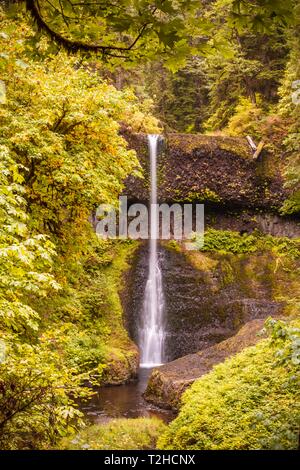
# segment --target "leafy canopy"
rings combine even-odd
[[[92,53],[100,53],[102,57],[133,62],[139,61],[143,58],[154,59],[159,54],[172,69],[185,61],[186,56],[209,52],[219,43],[225,42],[216,33],[216,19],[206,16],[207,2],[196,0],[145,0],[97,1],[93,2],[69,0],[17,0],[12,2],[13,10],[19,11],[25,5],[40,31],[46,34],[56,43],[71,52]],[[217,0],[216,4],[227,11],[226,24],[240,31],[247,27],[256,32],[266,30],[275,23],[280,27],[293,20],[293,8],[294,0],[288,0],[283,4],[277,0],[257,0],[253,2],[242,0]]]

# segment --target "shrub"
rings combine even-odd
[[[160,420],[156,418],[147,418],[127,419],[116,419],[104,424],[91,426],[80,432],[77,436],[70,439],[64,439],[61,444],[61,449],[78,450],[86,449],[93,450],[123,450],[146,449],[154,449],[158,437],[166,428],[165,424]]]
[[[252,253],[261,250],[270,250],[277,256],[285,256],[287,255],[295,259],[300,257],[300,239],[290,239],[287,237],[274,237],[270,235],[265,235],[255,230],[252,234],[241,234],[238,232],[226,230],[217,230],[210,227],[205,233],[203,246],[198,245],[200,251],[240,254],[247,253]],[[196,235],[195,236],[195,243],[197,248],[197,241],[202,242],[202,238]]]
[[[247,348],[237,355],[214,367],[212,371],[195,382],[184,394],[180,414],[170,425],[158,442],[158,447],[164,449],[200,449],[207,450],[226,449],[243,450],[266,449],[297,449],[300,420],[300,391],[299,387],[300,339],[299,319],[296,325],[285,327],[281,322],[272,324],[273,336],[262,341],[253,347]]]
[[[260,136],[261,123],[263,118],[263,110],[257,105],[252,103],[250,99],[242,97],[237,105],[235,110],[235,114],[229,119],[228,126],[226,130],[228,134],[233,136],[250,134],[251,136],[258,137]],[[261,103],[260,97],[258,100],[259,104]]]
[[[2,336],[0,341],[4,347],[0,364],[0,449],[10,450],[31,449],[44,449],[54,445],[63,436],[75,431],[82,423],[82,415],[74,401],[77,398],[86,398],[90,396],[90,389],[81,386],[86,377],[82,375],[75,375],[73,369],[67,367],[58,352],[53,350],[51,337],[42,338],[39,344],[33,346],[19,341],[14,337]]]

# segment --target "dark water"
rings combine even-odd
[[[148,378],[151,372],[152,368],[141,368],[139,371],[139,376],[138,380],[124,385],[103,387],[99,387],[96,393],[88,403],[79,405],[86,418],[92,424],[97,424],[102,423],[114,418],[158,417],[166,422],[170,421],[176,416],[170,411],[162,410],[149,404],[143,399],[142,394],[146,388]]]

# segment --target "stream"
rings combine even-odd
[[[168,423],[175,417],[172,411],[160,409],[148,403],[143,399],[142,394],[146,388],[148,378],[152,370],[151,368],[140,368],[139,375],[137,380],[123,385],[99,387],[95,394],[89,402],[85,404],[81,404],[80,408],[88,421],[92,424],[99,424],[104,423],[114,418],[157,417]]]

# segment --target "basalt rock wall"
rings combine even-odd
[[[276,291],[277,279],[274,275],[274,261],[270,257],[270,253],[256,253],[249,255],[204,254],[199,252],[185,252],[173,247],[172,242],[160,243],[158,254],[161,268],[165,301],[166,334],[165,345],[165,360],[170,361],[190,353],[205,349],[235,334],[242,325],[251,320],[281,314],[283,307],[283,303],[277,300],[278,296]],[[123,305],[127,328],[133,340],[138,343],[138,328],[143,306],[145,287],[148,271],[148,245],[145,241],[137,251],[131,269],[126,276],[126,291],[123,295]]]
[[[158,158],[158,201],[163,202],[204,202],[215,207],[228,208],[252,209],[277,212],[287,195],[287,191],[283,185],[283,179],[278,169],[280,165],[276,164],[274,156],[263,150],[257,159],[253,159],[253,153],[245,138],[217,136],[207,136],[198,134],[166,134],[160,144],[160,154]],[[125,135],[130,147],[136,150],[144,173],[144,180],[131,176],[126,180],[126,186],[124,192],[131,201],[148,201],[149,193],[149,163],[147,143],[147,136],[142,134],[130,134]]]

